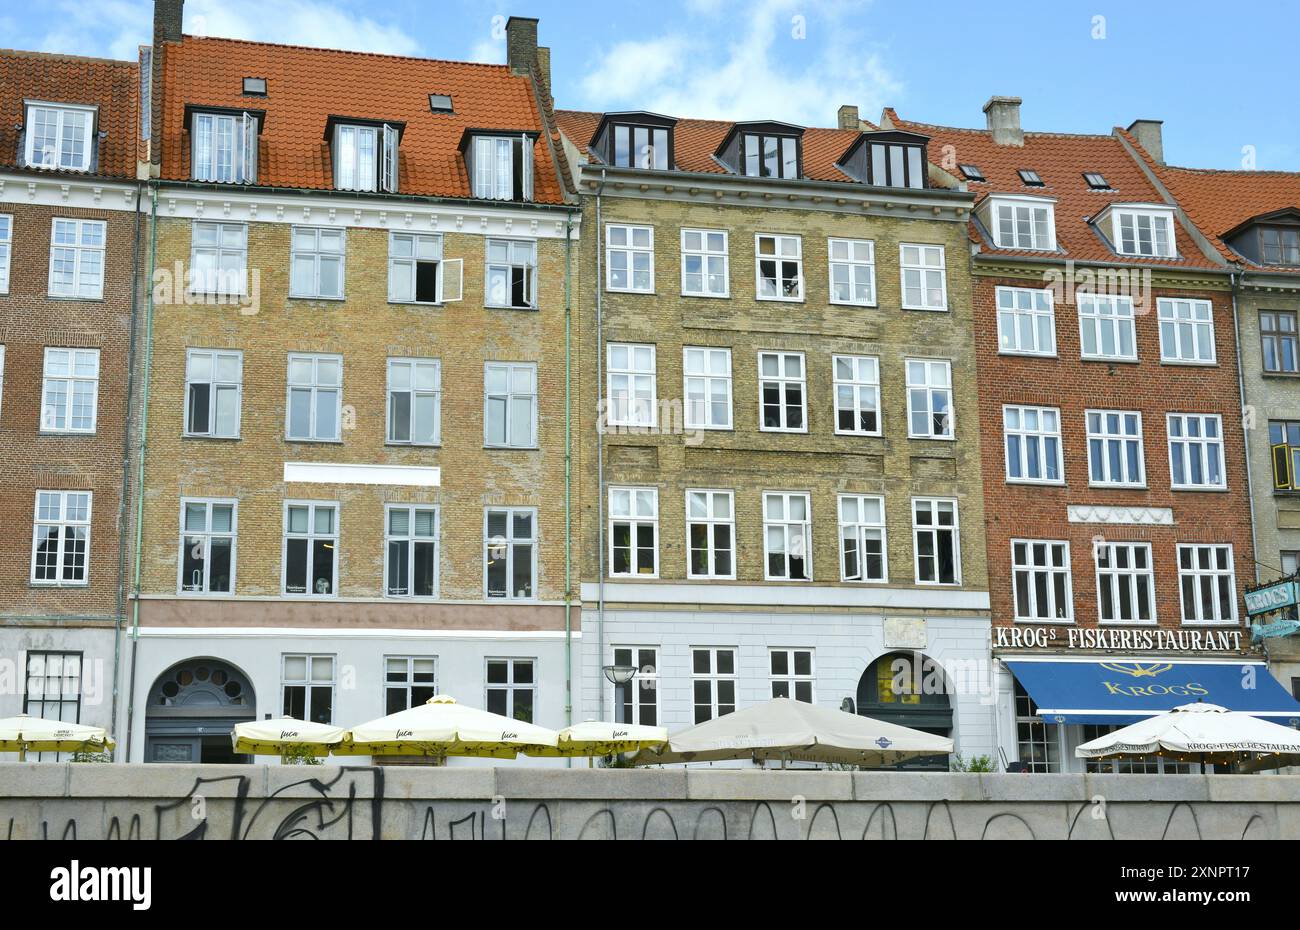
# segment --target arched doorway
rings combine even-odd
[[[869,666],[860,678],[857,689],[857,712],[861,715],[941,736],[951,737],[953,721],[949,681],[940,664],[921,653],[895,652],[880,657]],[[947,754],[916,758],[897,767],[904,769],[948,770],[949,762]]]
[[[195,658],[175,665],[159,676],[150,690],[146,712],[145,762],[245,763],[251,759],[233,752],[230,735],[235,724],[256,719],[256,702],[254,690],[247,676],[229,664],[212,658]]]

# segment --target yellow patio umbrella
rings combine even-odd
[[[236,725],[232,731],[232,745],[236,753],[252,755],[282,756],[288,752],[308,752],[313,756],[327,756],[332,748],[343,740],[345,732],[343,728],[285,717],[273,719],[249,721]]]
[[[449,695],[437,695],[425,703],[352,728],[333,752],[338,755],[401,756],[441,757],[446,756],[469,756],[513,759],[519,753],[558,747],[558,735],[555,731],[500,715],[459,704]]]
[[[17,752],[20,761],[24,761],[28,751],[39,752],[94,752],[111,751],[115,745],[104,728],[68,722],[43,719],[22,714],[0,720],[0,753]]]
[[[668,733],[665,727],[631,724],[624,724],[595,721],[586,721],[560,731],[558,744],[555,748],[547,747],[539,751],[527,751],[527,755],[552,757],[561,756],[604,756],[660,747],[668,742]]]

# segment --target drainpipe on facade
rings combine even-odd
[[[571,337],[572,288],[571,283],[573,212],[567,214],[565,230],[565,462],[564,470],[565,558],[564,597],[566,667],[565,686],[565,708],[566,726],[573,725],[572,638],[572,532],[571,499],[572,462],[571,377],[572,368]],[[567,762],[568,767],[572,767],[572,757]]]
[[[602,195],[606,173],[602,168],[600,183],[596,191],[596,228],[593,234],[597,252],[595,284],[596,293],[597,379],[596,395],[598,403],[596,423],[597,446],[598,538],[598,594],[597,603],[598,645],[597,668],[602,668],[604,660],[605,560],[605,497],[603,463],[603,429],[601,405],[604,387],[603,303],[603,250],[600,239],[602,234]],[[605,692],[602,681],[597,679],[599,719],[605,720]]]
[[[1230,272],[1231,302],[1233,318],[1234,342],[1237,360],[1239,393],[1244,415],[1246,402],[1244,382],[1244,370],[1242,362],[1237,295],[1239,286],[1239,276],[1237,272]],[[1251,472],[1251,458],[1249,442],[1245,432],[1243,415],[1243,446],[1245,465],[1246,486],[1251,518],[1250,523],[1255,581],[1260,582],[1258,552],[1255,519],[1253,484]]]
[[[135,706],[135,688],[139,630],[139,604],[140,598],[145,464],[152,350],[152,329],[154,309],[153,279],[156,266],[158,183],[154,181],[149,184],[151,198],[149,272],[145,284],[147,288],[144,354],[139,429],[139,451],[136,486],[136,517],[134,549],[131,666],[127,704],[126,757],[130,760]]]

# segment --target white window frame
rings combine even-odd
[[[1090,487],[1146,488],[1144,437],[1142,412],[1130,410],[1088,409],[1085,413],[1085,432],[1088,454],[1088,476]],[[1139,475],[1134,479],[1130,476],[1117,480],[1111,471],[1111,457],[1108,451],[1112,443],[1120,443],[1122,472],[1127,470],[1126,445],[1136,442]],[[1094,441],[1101,443],[1101,453],[1102,479],[1094,476]],[[1133,435],[1125,432],[1126,417],[1136,417],[1137,432]],[[1119,416],[1120,432],[1111,432],[1107,423],[1107,416]],[[1098,417],[1096,430],[1093,425],[1093,416]]]
[[[489,238],[485,244],[485,271],[484,290],[485,306],[491,308],[533,310],[538,309],[538,253],[536,240]],[[528,291],[526,304],[512,304],[509,295],[500,301],[493,298],[492,280],[494,273],[504,272],[506,276],[506,287],[512,293],[515,268],[523,268]],[[492,259],[493,246],[506,244],[506,256],[504,260]],[[528,250],[523,261],[519,260],[520,250]]]
[[[191,122],[191,172],[193,180],[201,182],[257,184],[258,118],[246,111],[241,113],[195,112]],[[218,134],[222,126],[227,127],[229,142],[229,162],[219,161],[221,150],[218,144]],[[206,155],[203,150],[205,141],[207,145]]]
[[[606,223],[606,236],[605,247],[606,291],[613,292],[655,294],[655,231],[654,226]],[[622,286],[615,285],[615,256],[621,256],[626,283]],[[637,286],[637,278],[640,274],[645,276],[644,286]],[[636,238],[643,233],[646,241],[639,245]],[[638,268],[638,260],[642,260],[646,267]]]
[[[1012,573],[1011,578],[1013,616],[1016,623],[1072,624],[1074,621],[1070,546],[1068,541],[1018,538],[1010,539]],[[1026,589],[1031,613],[1024,612],[1019,592],[1019,578],[1026,575]],[[1039,576],[1044,577],[1046,584],[1046,603],[1041,605],[1036,580]],[[1064,593],[1058,598],[1056,581],[1063,578]],[[1046,616],[1038,616],[1039,607],[1046,607]],[[1054,564],[1059,553],[1061,565]]]
[[[13,230],[13,214],[0,214],[0,295],[9,293]]]
[[[412,504],[400,502],[384,504],[384,539],[382,591],[385,598],[404,601],[436,600],[440,595],[440,563],[442,555],[441,532],[441,508],[435,504]],[[433,592],[427,595],[417,595],[410,592],[414,576],[415,560],[415,548],[417,543],[431,544],[433,548]],[[395,542],[407,542],[406,563],[408,594],[393,594],[389,584],[391,561],[391,545]],[[417,512],[432,513],[432,536],[420,536],[415,533],[415,517]],[[396,534],[392,531],[391,514],[396,511],[407,512],[408,527],[406,534]]]
[[[834,431],[836,435],[883,436],[879,360],[876,356],[842,355],[832,355]],[[861,429],[862,413],[870,411],[875,413],[876,425],[874,430]],[[843,429],[840,420],[843,412],[851,413],[855,428]],[[845,388],[851,395],[851,405],[842,405],[842,392]],[[870,406],[863,403],[863,391],[871,396]],[[848,371],[841,371],[846,366]]]
[[[189,290],[191,294],[233,297],[246,296],[248,291],[248,228],[246,224],[196,220],[192,223],[191,234],[190,277]],[[199,272],[197,259],[201,255],[211,258],[212,267],[206,274]],[[199,231],[215,232],[215,241],[211,243],[200,243]],[[238,231],[240,241],[238,245],[226,245],[226,233]],[[238,271],[223,271],[223,263],[233,259],[238,259]]]
[[[302,599],[321,598],[336,599],[339,595],[340,582],[339,573],[339,558],[341,534],[340,518],[341,508],[338,501],[310,500],[284,500],[282,510],[282,553],[280,591],[283,597]],[[331,548],[333,582],[330,592],[322,594],[309,590],[305,592],[289,592],[287,588],[288,544],[291,539],[304,539],[307,543],[306,575],[309,582],[314,575],[314,543],[320,540],[332,540],[333,544]],[[303,532],[291,532],[289,516],[291,508],[307,508],[307,530]],[[333,510],[332,533],[321,533],[316,530],[316,513],[323,508]]]
[[[486,448],[501,449],[536,449],[538,445],[538,365],[533,362],[487,362],[484,366],[484,444]],[[517,401],[529,400],[530,435],[528,444],[516,444],[511,441]],[[504,428],[505,442],[493,442],[488,432],[491,424],[490,410],[493,399],[505,399]],[[504,392],[490,390],[488,381],[489,375],[494,369],[504,369],[506,374],[506,388]],[[515,373],[527,370],[531,380],[531,392],[515,391]]]
[[[1003,444],[1006,482],[1010,484],[1031,484],[1062,485],[1066,483],[1063,458],[1063,441],[1060,409],[1056,407],[1007,404],[1002,406],[1003,422]],[[1037,447],[1040,477],[1034,477],[1029,474],[1031,460],[1030,447]],[[1021,475],[1013,475],[1012,438],[1019,439],[1014,457]],[[1055,440],[1055,453],[1049,460],[1048,453],[1051,440]],[[1044,424],[1049,417],[1055,421],[1055,429],[1049,429]],[[1048,477],[1050,465],[1055,465],[1057,478]],[[1026,425],[1032,417],[1034,426]]]
[[[192,597],[213,597],[226,598],[234,596],[236,590],[237,574],[238,500],[230,498],[213,498],[181,497],[179,509],[179,545],[177,567],[177,596]],[[211,547],[214,539],[230,539],[230,578],[228,591],[211,591]],[[201,589],[186,588],[184,575],[184,554],[186,549],[192,547],[188,539],[196,539],[203,550],[203,578]],[[191,505],[203,506],[205,510],[203,530],[188,530],[186,524],[187,507]],[[213,512],[215,507],[229,507],[231,511],[230,529],[226,531],[213,530]]]
[[[729,278],[729,232],[724,230],[697,228],[682,228],[681,233],[682,264],[681,271],[681,296],[725,298],[730,297]],[[688,272],[687,267],[689,258],[698,258],[700,263],[701,290],[692,290],[688,285]],[[709,269],[715,260],[720,260],[723,289],[719,292],[710,289],[707,282],[715,275]],[[710,236],[721,236],[721,250],[709,248],[709,240]],[[688,241],[691,236],[699,236],[699,248],[693,248],[688,245]]]
[[[1095,543],[1093,549],[1097,587],[1097,615],[1099,624],[1155,626],[1158,622],[1152,547],[1150,543],[1118,541]],[[1147,595],[1150,619],[1138,619],[1138,612],[1134,612],[1135,619],[1106,618],[1102,616],[1103,601],[1102,592],[1104,586],[1110,590],[1112,608],[1119,606],[1119,593],[1121,585],[1128,588],[1132,607],[1137,607],[1138,581],[1143,578],[1147,580]],[[1145,569],[1134,569],[1133,555],[1140,550],[1146,551]],[[1121,549],[1127,552],[1129,564],[1127,568],[1118,568],[1116,556]],[[1102,561],[1103,552],[1109,564],[1103,568]]]
[[[291,352],[288,356],[286,370],[286,401],[285,440],[292,442],[342,442],[343,355]],[[294,391],[310,391],[309,420],[309,430],[307,435],[293,435],[292,430],[292,398]],[[330,436],[317,435],[321,393],[334,391],[334,434]],[[292,375],[294,361],[311,362],[313,379],[309,382],[294,382]],[[335,362],[338,372],[337,384],[326,384],[321,382],[320,372],[321,362]]]
[[[762,495],[764,566],[764,580],[775,581],[809,583],[813,580],[813,551],[811,493],[807,492],[775,491],[764,491]],[[806,578],[791,578],[790,560],[798,556],[795,549],[801,549]],[[773,575],[770,571],[770,557],[779,554],[783,561],[785,574]],[[792,519],[790,503],[796,499],[802,500],[806,519]],[[769,547],[771,530],[779,530],[782,537],[782,548],[778,554]],[[769,501],[773,497],[781,500],[781,516],[774,520],[769,514]],[[802,538],[802,543],[791,543]]]
[[[827,242],[829,299],[831,304],[865,307],[877,307],[874,240],[829,237]],[[848,299],[841,299],[836,296],[836,269],[844,269],[847,273]],[[859,285],[864,285],[869,293],[864,301],[853,298]]]
[[[839,532],[838,555],[841,582],[859,584],[887,584],[889,579],[889,557],[885,498],[881,495],[840,493],[837,497],[838,528]],[[880,577],[868,577],[865,555],[867,538],[870,533],[878,533],[880,552]],[[850,577],[848,570],[848,547],[851,542],[853,546],[858,564],[857,577]],[[866,519],[866,506],[868,502],[878,508],[880,518],[875,521]],[[852,503],[856,513],[848,515],[846,505]]]
[[[417,706],[413,692],[417,690],[428,691],[432,695],[438,695],[439,665],[437,655],[385,654],[383,658],[383,678],[382,699],[385,712],[389,712],[389,695],[395,692],[403,694],[404,709],[412,709]],[[418,675],[432,675],[432,681],[417,681]],[[402,678],[392,678],[396,674],[400,674]]]
[[[959,587],[962,583],[961,543],[958,501],[954,498],[915,497],[911,499],[912,531],[914,558],[914,578],[917,585],[940,587]],[[951,529],[953,552],[953,581],[947,582],[939,580],[938,532],[946,529]],[[928,557],[934,561],[934,580],[923,580],[921,570],[922,558],[920,540],[922,533],[932,536],[932,555]],[[934,521],[923,523],[919,520],[922,505],[927,505],[932,518],[944,509],[938,505],[951,505],[952,524],[948,526]]]
[[[946,252],[944,246],[930,243],[904,243],[899,244],[901,309],[943,312],[948,311],[946,283]],[[930,280],[934,274],[938,274],[939,301],[930,301],[930,292],[935,289]],[[911,302],[908,298],[908,290],[919,290],[920,302]],[[908,283],[909,273],[917,276],[915,286]],[[908,250],[917,250],[913,261],[908,260]],[[937,265],[933,261],[937,255]]]
[[[953,408],[955,394],[953,386],[951,361],[946,359],[920,358],[904,358],[905,386],[907,394],[908,438],[955,441],[955,412]],[[937,410],[936,395],[946,394],[947,401],[942,417],[947,427],[946,431],[935,432],[933,427]],[[916,414],[923,414],[930,429],[926,432],[915,431],[913,421]],[[917,380],[913,374],[913,365],[925,365],[925,380]],[[937,383],[933,377],[936,370],[944,371],[944,384]],[[917,402],[916,392],[924,392],[924,408],[920,407]]]
[[[187,348],[184,391],[183,436],[223,439],[239,439],[241,435],[243,352],[238,350]],[[193,428],[192,416],[191,387],[206,383],[209,387],[207,412],[209,428],[207,432],[196,432]],[[234,426],[231,432],[218,432],[218,399],[222,392],[234,390]],[[236,366],[236,376],[235,380],[219,378],[218,366],[223,359],[227,364],[233,361]],[[206,357],[211,375],[205,379],[196,377],[193,370],[195,361]]]
[[[803,267],[802,236],[776,233],[756,233],[754,243],[755,299],[761,301],[792,302],[803,302],[806,298],[806,291]],[[764,262],[776,263],[776,294],[767,295],[763,294],[763,279],[762,266]],[[784,294],[782,282],[788,280],[786,265],[793,265],[798,292],[792,296]],[[783,244],[794,243],[794,254],[783,253]],[[773,251],[765,254],[763,247],[765,240],[770,241]]]
[[[1153,258],[1172,258],[1177,256],[1177,247],[1175,235],[1175,218],[1172,210],[1122,207],[1111,207],[1111,241],[1117,254]],[[1148,221],[1151,251],[1143,251],[1141,247],[1141,225],[1143,220]],[[1167,237],[1166,251],[1158,251],[1157,220],[1162,220]],[[1124,228],[1126,219],[1131,220],[1133,249],[1125,248],[1125,233]]]
[[[489,506],[484,508],[483,589],[485,599],[493,601],[509,600],[516,601],[535,601],[538,597],[538,559],[539,541],[538,508],[526,506]],[[493,558],[493,538],[488,536],[490,515],[504,512],[508,534],[495,548],[505,550],[502,555],[506,560],[506,575],[508,584],[513,584],[516,545],[530,545],[530,594],[520,597],[507,588],[505,596],[491,594],[488,581],[488,561]],[[527,537],[514,537],[514,522],[516,514],[529,514],[531,535]]]
[[[285,690],[290,687],[302,687],[304,692],[303,711],[303,719],[310,722],[313,718],[312,704],[314,689],[328,686],[330,693],[330,723],[332,723],[337,709],[337,656],[333,654],[311,653],[282,653],[281,669],[280,706],[284,710]],[[299,658],[304,659],[305,679],[289,678],[287,674],[287,660]],[[328,660],[330,673],[327,679],[314,677],[317,660]]]
[[[769,693],[773,699],[777,697],[777,686],[783,684],[787,692],[785,696],[792,700],[803,701],[797,695],[798,685],[807,683],[809,691],[807,703],[816,704],[816,664],[815,649],[798,647],[769,647],[768,653],[769,685]],[[796,655],[804,653],[808,655],[809,669],[807,674],[797,674]],[[779,674],[774,667],[774,661],[777,655],[785,655],[786,674]]]
[[[628,652],[628,665],[636,669],[634,677],[626,684],[621,686],[610,683],[611,695],[610,705],[616,717],[623,713],[620,688],[627,688],[630,699],[630,719],[624,719],[621,723],[656,725],[662,720],[663,709],[660,703],[658,687],[660,663],[660,647],[643,645],[620,645],[611,646],[609,657],[612,665],[619,665],[619,652]],[[653,720],[648,722],[644,719],[643,710],[648,708],[653,709]],[[652,653],[653,662],[649,665],[640,662],[646,652]],[[653,701],[645,702],[641,699],[648,693],[654,696]]]
[[[398,184],[397,174],[399,133],[395,127],[387,123],[376,125],[341,122],[335,125],[331,154],[333,162],[333,185],[336,190],[381,193],[396,193]],[[370,138],[373,149],[373,161],[368,158],[363,161],[360,141],[363,136]]]
[[[95,434],[97,427],[97,415],[99,380],[101,368],[101,349],[47,346],[44,350],[43,367],[41,420],[38,432],[45,434]],[[72,425],[75,399],[79,388],[85,391],[85,385],[89,385],[90,397],[90,421],[88,425],[80,427]],[[57,425],[53,407],[50,402],[51,384],[61,384],[64,401],[63,426]],[[67,374],[51,373],[52,355],[58,353],[67,354]],[[79,359],[82,355],[93,359],[94,373],[90,375],[78,373]]]
[[[1233,546],[1229,544],[1203,543],[1185,544],[1181,543],[1176,546],[1179,581],[1181,623],[1186,626],[1231,626],[1237,623],[1237,598]],[[1199,587],[1208,580],[1216,590],[1225,579],[1228,587],[1228,616],[1220,616],[1220,605],[1216,596],[1212,607],[1213,617],[1205,617],[1204,605],[1199,595]],[[1212,565],[1207,568],[1197,564],[1199,556],[1206,551],[1210,554]],[[1216,555],[1221,552],[1226,553],[1226,568],[1220,569],[1214,564]],[[1189,606],[1187,589],[1189,581],[1195,589],[1191,607],[1193,618],[1188,618]],[[1184,566],[1184,554],[1190,555],[1193,563],[1190,568]]]
[[[303,226],[292,226],[290,232],[291,251],[290,258],[290,297],[326,300],[344,300],[346,293],[346,230],[342,228]],[[322,263],[335,258],[338,264],[338,293],[323,293],[321,271]],[[310,261],[312,266],[310,286],[304,288],[298,277],[298,264],[300,260]],[[337,251],[325,247],[326,236],[336,236],[338,244]],[[312,244],[304,248],[299,237],[312,236]]]
[[[736,576],[737,550],[736,540],[734,491],[724,489],[688,488],[685,493],[686,561],[687,578],[695,579],[735,580]],[[705,552],[709,569],[708,573],[696,573],[693,568],[692,528],[697,525],[706,527],[706,548],[700,551]],[[719,551],[714,530],[718,526],[728,527],[730,563],[731,570],[725,573],[717,571],[717,556]],[[692,515],[692,495],[703,495],[705,516]],[[727,516],[719,516],[717,504],[719,497],[726,500]]]
[[[441,359],[409,357],[389,357],[386,361],[386,392],[385,443],[391,445],[434,447],[441,445]],[[421,398],[432,399],[433,410],[432,436],[427,440],[415,438],[416,401]],[[407,395],[409,420],[407,424],[407,439],[397,439],[393,433],[397,424],[394,414],[394,400],[397,395]],[[405,366],[407,370],[407,387],[394,387],[394,366]],[[432,388],[416,387],[416,373],[422,370],[432,374]]]
[[[35,100],[25,100],[24,143],[24,166],[34,168],[83,172],[89,171],[94,160],[96,148],[97,107]],[[56,114],[53,161],[36,157],[36,116],[38,111],[46,111]],[[72,131],[65,125],[69,115],[83,115],[85,119],[80,141],[84,157],[77,162],[64,164],[63,153],[66,142],[75,141],[67,134]]]
[[[692,646],[690,650],[692,722],[698,723],[718,718],[734,712],[739,708],[739,649],[735,647],[718,647]],[[697,699],[696,683],[708,683],[709,699],[708,717],[699,718],[699,708],[703,706]],[[709,668],[707,672],[696,672],[695,663],[697,653],[707,653]],[[723,653],[730,653],[732,672],[719,672],[719,656]],[[721,682],[731,682],[732,700],[728,702],[720,700]],[[725,713],[720,709],[725,706],[731,708]]]
[[[102,220],[53,217],[51,224],[50,252],[47,285],[48,296],[55,299],[94,300],[103,299],[105,279],[107,224]],[[56,279],[56,263],[70,263],[71,286],[64,286],[61,274]],[[60,241],[60,226],[72,228],[72,242]],[[83,286],[83,275],[90,275],[90,286]],[[93,239],[97,230],[97,244]],[[89,233],[91,241],[87,241]]]
[[[653,428],[657,425],[657,357],[655,345],[611,342],[606,345],[606,424],[610,426]]]
[[[805,355],[802,351],[760,350],[758,354],[758,380],[759,430],[765,432],[808,433],[807,372]],[[766,384],[775,385],[780,393],[779,426],[766,426],[764,388]],[[796,427],[789,426],[789,412],[788,391],[790,386],[797,386],[800,392],[800,425]],[[763,370],[764,357],[776,357],[778,371],[777,375],[764,375]],[[799,373],[797,377],[787,376],[785,361],[791,357],[799,359]]]
[[[474,198],[501,201],[531,201],[533,197],[533,163],[536,142],[526,132],[515,135],[475,135],[472,140],[473,176],[471,180],[471,193]],[[521,191],[517,195],[514,186],[515,143],[519,143]]]
[[[686,429],[701,430],[730,430],[734,428],[733,397],[732,357],[730,348],[707,346],[683,346],[683,378],[684,424]],[[720,382],[725,386],[726,406],[726,422],[713,422],[713,387]],[[725,374],[717,374],[712,371],[712,362],[719,358],[725,359]],[[692,363],[697,359],[702,361],[702,366],[696,366]],[[696,394],[703,400],[697,401],[693,400]]]
[[[655,579],[659,578],[659,520],[658,489],[650,487],[614,486],[609,488],[608,501],[608,577]],[[616,548],[615,531],[618,524],[626,524],[629,530],[628,543],[628,571],[620,572],[615,569],[615,554]],[[639,559],[641,547],[638,543],[638,534],[643,527],[650,527],[653,542],[650,571],[642,573]]]
[[[1222,417],[1218,414],[1167,413],[1166,417],[1167,439],[1169,450],[1171,488],[1179,490],[1225,490],[1227,486],[1224,437]],[[1182,461],[1184,479],[1190,478],[1193,455],[1199,458],[1202,477],[1209,475],[1209,456],[1211,448],[1217,449],[1219,481],[1194,483],[1189,480],[1179,482],[1175,480],[1175,462]],[[1191,437],[1188,433],[1188,426],[1194,422],[1198,423],[1199,435]],[[1217,434],[1213,437],[1207,436],[1205,426],[1212,422]],[[1176,427],[1180,435],[1175,435]]]
[[[1161,359],[1162,363],[1211,366],[1217,364],[1213,310],[1212,302],[1208,300],[1160,297],[1157,301],[1157,313],[1159,326]],[[1184,337],[1190,342],[1190,356],[1183,353]]]
[[[80,490],[48,489],[37,489],[34,500],[32,545],[29,576],[31,585],[39,587],[88,587],[90,578],[93,511],[93,492]],[[55,554],[56,578],[52,580],[37,578],[37,551],[42,527],[55,527],[58,531]],[[84,530],[84,554],[81,577],[68,580],[63,577],[65,560],[69,553],[65,546],[68,530]],[[41,495],[56,495],[58,499],[58,514],[53,517],[41,517]],[[69,518],[69,504],[72,497],[85,498],[85,520]]]
[[[1115,295],[1085,294],[1077,294],[1076,303],[1080,324],[1080,350],[1082,359],[1117,361],[1136,361],[1138,357],[1135,325],[1134,304],[1130,297]],[[1105,336],[1108,330],[1116,352],[1108,354],[1104,351]],[[1125,333],[1131,350],[1128,354],[1122,351]],[[1088,352],[1088,334],[1094,342],[1096,351]]]
[[[1054,220],[1054,203],[1049,200],[1028,197],[1020,198],[999,197],[991,199],[992,231],[995,243],[999,249],[1023,251],[1054,251],[1056,247]],[[1009,212],[1010,242],[1004,237],[1007,229],[1003,222],[1004,212]],[[1042,213],[1042,229],[1039,228],[1039,217]]]
[[[1056,357],[1057,351],[1055,327],[1054,294],[1051,288],[999,287],[994,288],[998,326],[999,354],[1045,357]],[[1021,325],[1027,318],[1034,346],[1027,347],[1021,343]],[[1045,320],[1051,345],[1046,347],[1040,345],[1041,327]],[[1045,309],[1040,305],[1040,301],[1046,301]]]
[[[535,722],[540,710],[537,705],[538,679],[540,661],[534,656],[507,656],[493,655],[485,657],[483,669],[484,675],[484,708],[491,706],[491,692],[502,692],[506,699],[505,713],[501,715],[516,720],[517,694],[526,693],[531,695],[529,702],[529,720],[520,722]],[[503,682],[492,682],[488,669],[493,663],[505,663],[507,670],[507,680]],[[517,674],[520,665],[527,665],[531,671],[528,681],[518,681]]]
[[[444,259],[444,244],[442,234],[390,232],[388,258],[388,303],[438,306],[463,300],[464,258]],[[418,269],[420,264],[435,264],[434,301],[418,300]],[[398,254],[398,243],[410,243],[409,255]],[[455,284],[454,289],[449,286],[448,272],[455,268],[455,276],[449,280]],[[398,283],[404,285],[410,296],[402,296]]]

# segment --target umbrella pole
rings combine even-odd
[[[18,761],[22,762],[26,761],[26,743],[21,741],[19,745],[18,756]]]

